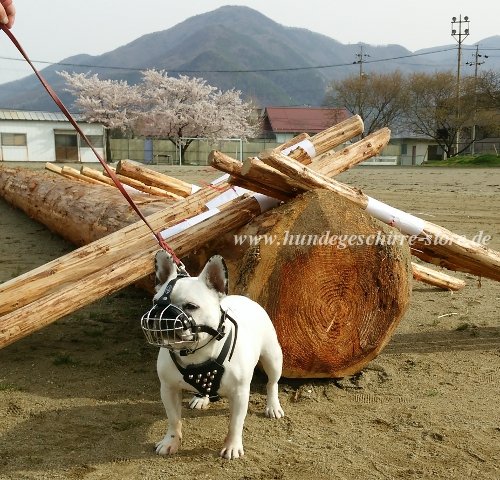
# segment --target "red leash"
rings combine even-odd
[[[116,186],[130,205],[151,231],[158,242],[161,248],[171,255],[173,260],[179,268],[183,269],[184,267],[181,261],[175,254],[173,250],[163,238],[159,232],[155,232],[152,227],[133,200],[127,192],[114,172],[107,164],[94,147],[89,140],[53,89],[36,68],[33,64],[25,51],[12,32],[1,23],[0,27],[9,38],[30,66],[39,80],[50,96],[68,120],[90,148]]]

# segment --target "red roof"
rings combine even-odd
[[[274,133],[299,133],[303,132],[312,133],[318,133],[346,119],[350,116],[346,109],[340,108],[312,107],[266,107],[266,116],[271,128]]]

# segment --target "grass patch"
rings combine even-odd
[[[77,365],[78,361],[74,359],[68,354],[59,354],[55,356],[53,360],[53,364],[57,366],[64,365]]]
[[[19,390],[21,389],[14,384],[7,382],[0,382],[0,391],[10,391]]]
[[[438,390],[435,389],[431,389],[426,392],[426,396],[429,397],[435,397],[439,395],[439,394]]]
[[[473,155],[459,156],[449,158],[445,160],[436,160],[425,162],[424,166],[428,166],[459,167],[500,167],[500,156],[492,154],[484,154],[486,155],[471,156]]]
[[[102,328],[90,328],[86,329],[83,329],[83,331],[84,335],[85,335],[92,338],[101,337],[104,335],[104,329]]]

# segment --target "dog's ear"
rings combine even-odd
[[[155,281],[155,290],[158,291],[159,287],[172,279],[176,277],[177,273],[176,267],[172,258],[170,254],[163,250],[159,250],[155,256],[155,272],[156,276]]]
[[[228,273],[226,264],[222,256],[218,255],[215,255],[210,258],[199,276],[199,278],[203,280],[209,288],[216,290],[221,295],[226,295],[228,292]]]

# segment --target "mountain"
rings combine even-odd
[[[140,71],[149,68],[164,69],[171,75],[183,74],[205,78],[209,83],[224,90],[234,88],[241,90],[246,98],[251,98],[259,105],[320,105],[324,97],[326,87],[330,81],[358,72],[360,64],[354,64],[360,51],[360,44],[344,45],[331,38],[305,29],[282,26],[253,9],[241,6],[226,6],[210,12],[192,17],[170,29],[145,35],[124,46],[99,56],[79,55],[67,58],[60,62],[72,66],[54,65],[46,68],[41,72],[66,103],[71,106],[73,99],[64,89],[64,82],[56,72],[62,70],[98,73],[101,78],[122,79],[134,84],[140,80]],[[399,45],[370,46],[363,44],[364,52],[370,57],[364,57],[363,72],[399,70],[403,72],[456,68],[456,49],[454,45],[432,49],[447,50],[439,54],[405,58],[413,53]],[[23,79],[4,84],[0,90],[0,108],[53,111],[58,110],[33,75]],[[483,42],[490,47],[499,48],[500,37],[491,37]],[[425,50],[415,53],[426,54]]]

